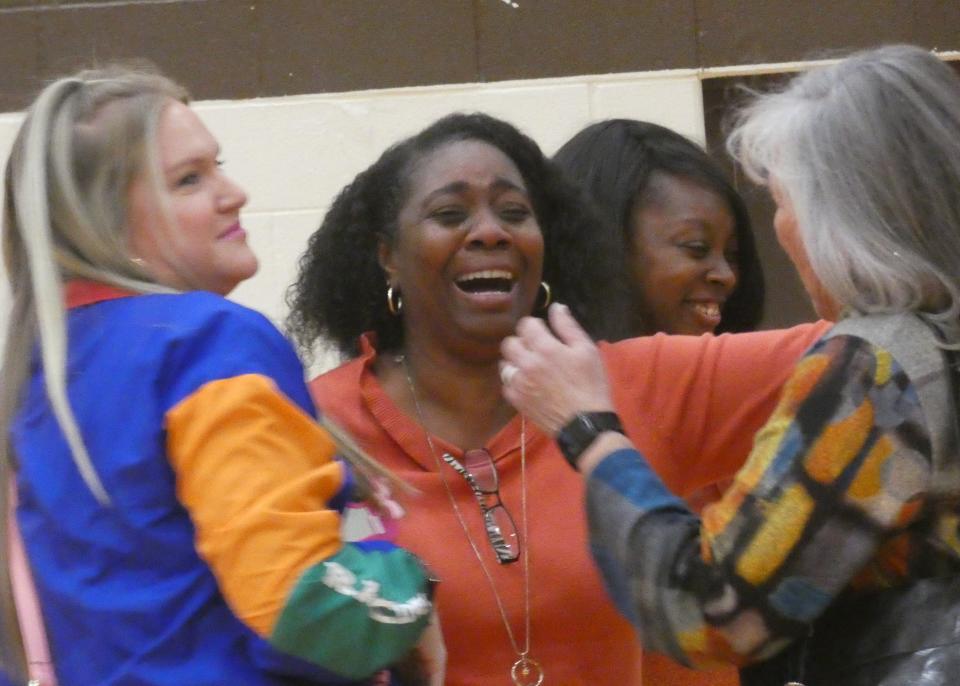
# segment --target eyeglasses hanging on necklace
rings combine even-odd
[[[520,540],[514,520],[500,498],[499,489],[499,475],[490,453],[485,449],[473,449],[465,451],[462,463],[449,453],[443,454],[442,459],[465,479],[477,498],[484,521],[486,534],[499,564],[515,563],[520,557]],[[492,505],[488,505],[488,499],[491,495],[495,499]]]

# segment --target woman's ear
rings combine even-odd
[[[393,247],[385,239],[381,237],[378,244],[377,256],[379,264],[386,274],[388,286],[396,286],[396,269],[393,263]]]

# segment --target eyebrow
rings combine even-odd
[[[704,229],[708,229],[710,226],[710,222],[695,215],[680,215],[676,221],[678,223],[687,224],[691,224]],[[732,236],[736,237],[736,229],[737,225],[734,221],[734,231],[732,232]]]
[[[183,168],[188,168],[196,165],[205,163],[210,157],[205,154],[197,154],[163,169],[164,175],[170,175],[174,174]],[[220,157],[222,150],[218,145],[213,152],[213,158],[216,159]]]
[[[466,192],[470,187],[468,183],[464,181],[456,181],[434,190],[427,194],[421,204],[421,206],[426,206],[431,200],[437,196],[447,194],[458,194]],[[492,190],[514,190],[528,196],[526,189],[507,179],[502,177],[498,177],[488,186]]]

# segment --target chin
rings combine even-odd
[[[239,286],[239,284],[253,277],[258,271],[256,264],[253,269],[246,271],[241,274],[234,275],[233,279],[223,281],[215,287],[208,289],[213,292],[223,296],[227,296]]]
[[[662,332],[671,335],[700,336],[706,334],[713,334],[715,331],[715,327],[705,327],[701,325],[680,323],[672,326],[665,326],[656,330],[655,332]]]
[[[496,323],[487,321],[486,325],[479,326],[475,325],[464,328],[464,333],[474,344],[484,346],[492,346],[499,350],[499,346],[503,339],[514,334],[516,326],[516,321],[510,322],[505,321]]]
[[[240,283],[255,276],[259,270],[259,262],[256,257],[252,257],[248,263],[237,269],[235,276],[236,280],[234,287]]]

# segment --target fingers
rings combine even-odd
[[[552,344],[559,344],[560,342],[542,319],[534,317],[524,317],[518,323],[516,329],[516,336],[520,338],[524,345],[531,349],[549,348]]]
[[[526,340],[518,336],[508,336],[501,343],[501,354],[503,358],[500,369],[501,379],[505,384],[515,375],[515,372],[505,372],[503,367],[507,364],[516,368],[522,368],[529,363],[533,357],[532,350],[526,345]]]
[[[578,347],[594,347],[593,341],[575,319],[567,306],[558,303],[550,306],[548,313],[550,329],[542,319],[531,317],[522,318],[517,326],[516,334],[523,344],[530,349],[549,353],[563,346]]]
[[[519,370],[516,366],[502,360],[499,365],[499,370],[501,381],[504,386],[509,386],[513,378]]]
[[[531,376],[531,371],[537,369],[542,363],[542,358],[525,346],[522,340],[517,337],[509,337],[513,340],[505,340],[500,344],[503,358],[499,364],[500,376],[505,395],[509,392],[508,400],[512,402],[516,399],[518,393],[528,394],[536,392],[536,382]]]
[[[562,345],[549,330],[543,320],[533,317],[523,317],[517,324],[515,335],[504,338],[501,344],[501,354],[505,361],[521,369],[534,362],[538,356],[533,352],[548,349],[552,346]],[[503,373],[501,369],[501,377],[503,380]]]
[[[549,308],[548,315],[553,332],[542,319],[531,317],[523,317],[517,325],[516,335],[505,338],[501,344],[502,363],[500,368],[501,378],[505,386],[509,385],[518,374],[522,374],[525,370],[542,365],[545,359],[559,360],[570,355],[592,354],[595,347],[594,342],[578,323],[565,305],[555,304]]]
[[[518,322],[516,335],[505,338],[501,345],[502,361],[500,367],[503,395],[513,406],[550,435],[554,435],[576,412],[604,410],[611,406],[607,381],[600,354],[593,342],[575,320],[567,308],[553,306],[549,312],[550,328],[544,320],[528,317]]]
[[[548,308],[548,315],[549,323],[559,339],[567,345],[586,344],[593,344],[592,340],[575,319],[567,306],[556,302]]]

